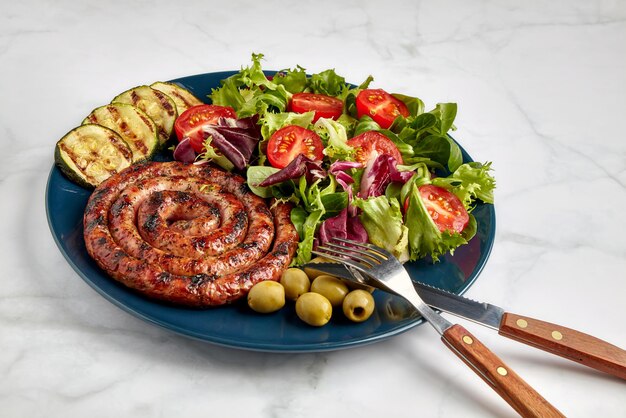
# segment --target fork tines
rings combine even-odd
[[[386,250],[374,245],[367,243],[362,243],[340,238],[333,238],[331,242],[319,246],[312,252],[316,254],[338,262],[346,264],[365,272],[369,269],[373,268],[388,260],[392,255]]]

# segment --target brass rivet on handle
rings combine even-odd
[[[563,335],[558,331],[553,331],[551,334],[553,339],[557,340],[561,340],[563,337]]]
[[[501,366],[496,369],[499,375],[505,376],[509,373],[508,372],[504,367]]]
[[[466,335],[462,337],[463,342],[464,342],[469,345],[473,343],[473,339],[470,336]]]
[[[526,328],[528,325],[527,321],[523,319],[518,319],[516,322],[517,325],[521,328]]]

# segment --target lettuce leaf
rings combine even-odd
[[[344,77],[337,75],[334,69],[329,69],[312,75],[309,81],[308,86],[313,93],[324,94],[330,96],[341,96],[348,88]]]
[[[448,189],[458,197],[463,203],[466,209],[470,210],[475,199],[480,199],[485,203],[489,203],[493,204],[494,200],[495,179],[490,175],[491,167],[491,163],[470,162],[462,165],[453,173],[448,177],[437,177],[432,180],[432,184]]]
[[[345,127],[340,123],[331,119],[321,118],[314,124],[314,130],[321,138],[325,145],[324,154],[329,157],[331,161],[344,160],[353,160],[354,158],[355,149],[347,144],[348,139]]]
[[[227,157],[223,155],[217,150],[213,147],[212,143],[213,137],[209,135],[204,141],[204,152],[198,155],[197,160],[202,161],[210,161],[218,165],[228,171],[232,171],[235,166]]]
[[[401,94],[394,93],[391,95],[402,101],[407,107],[410,113],[410,115],[415,116],[422,114],[424,111],[424,106],[425,108],[424,102],[420,99],[416,97],[409,96]]]
[[[453,124],[457,111],[457,105],[453,103],[438,103],[434,109],[426,113],[420,113],[404,118],[397,118],[389,129],[395,136],[390,133],[385,133],[400,149],[405,164],[412,164],[424,161],[429,167],[440,169],[449,172],[454,172],[463,162],[461,149],[447,133],[451,129],[455,129]]]
[[[248,117],[257,114],[264,115],[270,108],[281,112],[285,111],[292,94],[286,89],[285,84],[277,84],[266,77],[261,66],[262,54],[252,54],[252,66],[243,68],[240,72],[222,81],[222,86],[217,89],[213,89],[210,97],[213,104],[233,107],[240,118]]]
[[[362,210],[362,212],[359,218],[367,233],[371,243],[386,249],[391,252],[402,262],[408,261],[409,257],[408,239],[409,230],[404,224],[398,200],[394,198],[389,199],[383,195],[377,197],[373,197],[366,199],[355,199],[354,204]]]
[[[246,177],[247,175],[247,183],[252,192],[259,196],[263,198],[269,198],[273,196],[272,190],[268,187],[262,187],[258,185],[272,175],[281,170],[273,167],[265,166],[250,166],[247,170]]]
[[[261,125],[261,136],[268,141],[272,134],[284,127],[290,125],[296,125],[305,128],[309,128],[314,118],[315,112],[311,111],[310,112],[302,113],[287,112],[275,113],[267,112],[260,118],[259,122]]]
[[[311,252],[313,248],[316,230],[320,223],[323,212],[322,210],[316,210],[307,214],[307,213],[302,207],[297,207],[292,210],[291,220],[299,231],[300,239],[298,246],[296,255],[293,262],[294,265],[303,265],[311,260]]]
[[[436,163],[435,167],[440,166],[446,167],[451,172],[455,171],[462,163],[463,160],[461,151],[457,144],[447,135],[428,135],[416,143],[413,147],[414,155],[429,163],[429,161]],[[408,158],[409,162],[415,162],[414,158]]]
[[[381,130],[380,125],[373,120],[370,116],[365,115],[359,119],[354,129],[354,137],[368,131],[373,131],[371,130],[377,131]]]
[[[438,130],[439,134],[444,135],[451,129],[454,130],[456,129],[453,124],[455,118],[457,113],[457,103],[438,103],[435,108],[435,109],[429,112],[435,116],[438,120],[438,124],[435,125]]]
[[[288,69],[282,70],[277,73],[273,76],[272,80],[275,84],[284,86],[286,90],[293,94],[294,93],[302,92],[306,89],[308,82],[305,69],[299,65],[294,69]]]
[[[341,98],[344,100],[344,108],[347,114],[351,116],[356,118],[357,114],[356,103],[356,97],[361,90],[368,88],[370,83],[374,80],[370,74],[360,85],[355,88],[350,89],[345,91],[344,92]]]
[[[353,231],[356,236],[368,235],[369,241],[388,249],[403,261],[429,257],[435,260],[468,241],[476,233],[476,219],[470,214],[470,223],[462,233],[440,232],[428,214],[420,197],[418,187],[430,183],[443,187],[457,195],[470,212],[477,199],[492,204],[495,181],[490,172],[490,163],[463,163],[460,148],[447,133],[453,129],[458,106],[454,103],[439,103],[430,112],[425,112],[424,104],[419,98],[398,94],[393,95],[407,105],[410,116],[397,118],[388,130],[384,130],[368,116],[356,120],[355,98],[361,90],[369,87],[371,76],[357,87],[346,84],[345,79],[331,69],[307,77],[305,69],[299,66],[281,71],[268,78],[261,69],[262,54],[252,54],[252,64],[222,82],[221,87],[213,90],[210,96],[214,104],[234,107],[239,118],[258,114],[262,140],[258,144],[258,165],[247,168],[248,183],[253,192],[265,198],[272,197],[297,204],[290,216],[301,238],[294,264],[302,264],[310,260],[313,246],[324,222],[326,235],[349,233],[352,223],[358,222]],[[296,125],[315,130],[326,144],[324,163],[338,164],[324,180],[300,174],[301,170],[296,170],[285,180],[267,187],[259,187],[261,182],[280,170],[264,166],[266,143],[273,133],[287,125]],[[402,155],[404,165],[381,164],[368,170],[348,166],[354,159],[354,149],[346,144],[349,138],[371,130],[380,131],[395,143]],[[333,96],[344,100],[344,114],[336,121],[322,118],[313,126],[313,112],[302,114],[286,112],[292,94],[305,91]],[[365,182],[368,194],[383,195],[366,198],[349,196]],[[229,160],[212,148],[204,157],[228,164]],[[177,154],[182,158],[188,158],[182,147]],[[401,208],[408,201],[407,210],[403,217]],[[435,170],[440,177],[431,178]]]
[[[306,213],[306,218],[302,223],[300,241],[294,263],[296,265],[301,265],[310,261],[315,237],[318,230],[324,219],[335,215],[347,207],[347,197],[345,192],[335,192],[336,184],[333,180],[324,188],[320,187],[321,181],[317,181],[311,185],[307,185],[306,181],[302,176],[295,194],[299,195],[300,201],[300,206],[296,207],[297,211],[292,217],[292,222],[295,216],[296,221],[300,222]]]

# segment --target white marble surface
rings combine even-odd
[[[27,0],[3,3],[0,18],[0,263],[3,267],[0,297],[0,417],[218,416],[277,417],[479,417],[512,415],[511,409],[443,346],[433,330],[425,325],[384,342],[345,351],[303,355],[247,352],[191,341],[145,323],[113,306],[88,287],[63,259],[48,230],[43,197],[56,141],[92,109],[123,89],[156,80],[241,67],[253,51],[266,53],[266,68],[282,68],[299,64],[314,72],[332,67],[353,82],[373,73],[376,86],[419,96],[429,105],[442,101],[459,102],[456,137],[476,159],[493,161],[497,182],[497,234],[492,256],[468,296],[496,303],[510,310],[579,329],[626,347],[626,225],[626,142],[622,128],[626,107],[626,3],[601,1],[492,2],[488,1],[362,1],[283,4],[277,1],[186,2]],[[462,322],[568,417],[626,417],[626,383],[501,337],[490,330]]]

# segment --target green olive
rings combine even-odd
[[[297,316],[306,323],[312,326],[322,326],[329,322],[332,315],[332,307],[327,298],[317,293],[307,292],[300,296],[297,300],[295,306]]]
[[[371,294],[375,289],[373,287],[358,283],[359,282],[348,280],[343,280],[347,286],[349,290],[360,289],[368,290]],[[318,270],[311,266],[308,265],[304,267],[304,271],[307,275],[311,281],[319,276],[328,274],[322,271]],[[324,263],[336,263],[332,260],[321,257],[317,257],[313,259],[307,264]]]
[[[357,322],[362,322],[368,319],[374,311],[375,303],[372,295],[368,291],[357,289],[347,294],[343,301],[342,307],[345,316],[352,321]]]
[[[284,288],[286,298],[295,301],[301,295],[309,291],[310,285],[309,277],[307,275],[304,271],[298,268],[289,268],[283,272],[280,281]]]
[[[285,292],[284,288],[280,283],[272,281],[263,281],[254,285],[250,290],[247,297],[248,305],[255,311],[261,313],[269,313],[274,312],[282,308],[285,304]]]
[[[319,293],[328,299],[333,307],[340,306],[349,290],[346,284],[341,280],[335,277],[328,275],[320,275],[311,283],[311,292]]]

